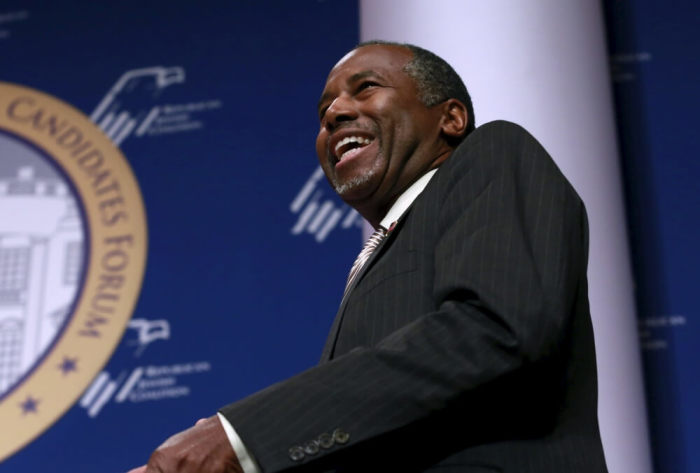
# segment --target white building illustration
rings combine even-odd
[[[84,257],[84,239],[83,224],[77,205],[66,184],[57,177],[36,179],[33,166],[21,166],[14,178],[0,177],[0,397],[28,371],[56,337],[78,292]]]

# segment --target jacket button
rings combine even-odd
[[[333,438],[335,442],[339,444],[343,444],[347,443],[350,437],[350,435],[342,430],[340,429],[335,429],[333,433]]]
[[[289,457],[294,461],[301,461],[305,456],[303,449],[299,446],[295,446],[289,449]]]
[[[314,455],[318,453],[319,449],[319,448],[318,444],[316,440],[313,440],[309,442],[304,446],[304,452],[309,455]]]
[[[334,443],[334,439],[333,438],[329,433],[325,432],[320,435],[319,436],[317,440],[318,443],[321,448],[328,449],[332,447]]]

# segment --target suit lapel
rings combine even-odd
[[[397,222],[393,229],[390,231],[373,252],[350,287],[346,292],[341,302],[324,347],[320,362],[329,361],[332,356],[340,329],[346,306],[355,288],[371,268],[376,260],[381,256],[385,247],[396,235],[406,215],[410,212],[410,207],[401,217]]]

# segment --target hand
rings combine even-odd
[[[169,438],[152,453],[147,465],[133,469],[128,473],[195,473],[200,472],[223,473],[244,473],[217,416],[213,416],[198,421],[194,426]]]

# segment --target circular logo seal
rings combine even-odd
[[[122,336],[136,303],[144,273],[147,242],[145,213],[139,188],[126,160],[116,146],[83,114],[68,104],[36,90],[0,82],[0,426],[0,461],[27,444],[56,421],[77,399],[107,361]]]

